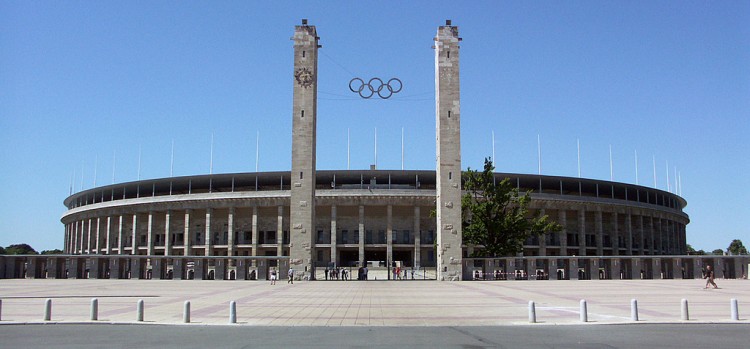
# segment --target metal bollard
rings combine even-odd
[[[1,316],[2,312],[2,299],[0,299],[0,322],[2,319],[2,314]]]
[[[638,310],[637,300],[635,299],[631,299],[631,321],[639,321]]]
[[[143,320],[144,322],[144,302],[141,298],[137,303],[137,317],[136,321],[142,322]]]
[[[97,298],[93,298],[91,299],[90,316],[90,321],[94,321],[98,320],[98,300]]]
[[[183,318],[183,322],[186,323],[190,323],[191,319],[190,318],[190,301],[185,301],[184,303]]]
[[[686,321],[690,320],[689,319],[688,303],[687,299],[682,299],[681,302],[681,320]]]
[[[731,320],[738,321],[739,321],[738,308],[738,303],[737,299],[732,299],[730,300],[731,310]]]
[[[45,302],[44,321],[50,321],[51,319],[52,304],[52,300],[48,298]]]
[[[229,323],[232,324],[233,324],[237,323],[236,306],[236,302],[235,301],[231,301],[230,304],[230,305]]]
[[[535,306],[535,302],[533,301],[529,301],[529,311],[529,322],[532,323],[536,323],[536,317]]]
[[[587,305],[586,300],[582,299],[580,302],[580,321],[582,322],[586,322],[588,321],[587,312]]]

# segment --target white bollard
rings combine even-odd
[[[231,301],[230,304],[230,309],[229,322],[230,324],[234,324],[237,322],[236,307],[236,303],[235,301]]]
[[[90,315],[90,319],[91,321],[95,321],[98,320],[98,299],[96,298],[92,298],[91,301]]]
[[[730,300],[731,308],[731,320],[738,321],[739,321],[738,308],[738,303],[737,299],[732,299]]]
[[[639,321],[638,310],[637,300],[635,299],[631,299],[631,321]]]
[[[190,301],[186,301],[184,302],[183,321],[185,323],[190,323],[191,319],[190,318]]]
[[[45,302],[44,321],[51,321],[52,301],[52,300],[48,298]]]
[[[140,322],[144,321],[144,301],[141,299],[139,299],[137,303],[137,317],[136,321]]]
[[[580,321],[582,322],[586,322],[588,321],[587,312],[587,305],[586,300],[582,299],[580,302]]]
[[[529,307],[528,311],[529,313],[528,315],[530,324],[531,323],[536,323],[536,318],[535,305],[534,301],[529,301],[528,307]]]
[[[681,302],[681,320],[686,321],[690,320],[689,319],[688,303],[687,299],[682,299]]]

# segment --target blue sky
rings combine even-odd
[[[537,173],[537,137],[541,139],[543,175],[578,176],[577,139],[581,146],[582,177],[610,180],[609,149],[611,145],[615,181],[636,183],[635,151],[638,154],[638,184],[654,187],[653,162],[655,158],[658,189],[666,189],[668,170],[672,188],[678,171],[682,195],[688,202],[688,242],[697,249],[726,248],[735,237],[750,243],[746,221],[750,215],[747,186],[750,112],[750,2],[718,2],[473,2],[459,7],[456,2],[343,2],[102,2],[2,1],[0,5],[0,194],[0,245],[27,242],[38,250],[62,248],[64,201],[73,183],[74,191],[139,178],[143,179],[169,177],[172,141],[174,144],[174,176],[209,173],[213,133],[213,173],[254,172],[256,141],[260,144],[259,171],[289,170],[291,166],[292,30],[304,18],[317,27],[320,38],[318,124],[318,169],[346,169],[347,129],[351,136],[351,169],[368,168],[374,161],[374,134],[377,127],[378,169],[401,169],[401,130],[404,129],[406,169],[435,169],[434,53],[431,48],[437,27],[450,18],[463,36],[461,55],[462,149],[464,167],[480,168],[484,157],[491,156],[493,131],[498,172]],[[401,78],[404,90],[389,100],[363,100],[350,93],[347,82],[354,77]]]

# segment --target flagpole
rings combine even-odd
[[[93,187],[96,187],[97,174],[98,160],[98,155],[96,155],[95,158],[94,174]]]
[[[404,169],[404,128],[402,125],[401,132],[401,166],[402,172]]]
[[[170,177],[173,177],[173,173],[174,155],[174,139],[172,139],[171,148],[170,168]]]
[[[577,139],[577,152],[578,170],[578,177],[581,178],[581,167],[580,148],[580,139]]]
[[[375,169],[377,169],[377,127],[375,127],[374,138],[374,161]]]
[[[137,180],[140,180],[141,176],[141,145],[139,145],[138,162],[137,176]]]
[[[492,161],[496,168],[497,168],[495,150],[495,134],[493,129],[492,132]]]
[[[212,131],[211,136],[210,155],[210,165],[209,174],[212,174],[213,164],[213,154],[214,138],[214,134]]]
[[[80,190],[83,191],[84,175],[84,168],[85,160],[83,160],[82,163],[81,177],[80,184]]]
[[[538,174],[541,175],[542,162],[541,155],[541,147],[540,136],[538,133]]]
[[[639,185],[638,166],[638,161],[637,150],[635,150],[635,171],[636,181],[636,185]]]
[[[609,147],[609,151],[610,169],[610,181],[614,181],[613,170],[613,164],[612,151],[612,147],[610,143]]]
[[[114,150],[113,153],[113,158],[112,175],[112,184],[116,183],[115,182],[115,177],[116,159],[116,150]]]
[[[256,131],[256,157],[255,170],[256,174],[258,172],[259,160],[259,131]],[[257,180],[257,175],[256,178]]]
[[[657,188],[657,177],[655,155],[653,157],[653,174],[654,184],[654,188]]]
[[[350,130],[351,129],[347,128],[347,170],[350,170]]]
[[[668,161],[667,159],[665,163],[666,171],[666,179],[667,191],[670,192],[671,192],[670,185],[669,172],[669,168]]]

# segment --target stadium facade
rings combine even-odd
[[[463,244],[461,236],[461,193],[459,43],[458,28],[449,22],[439,28],[434,39],[436,82],[436,170],[340,170],[316,171],[317,67],[319,40],[315,27],[304,23],[295,27],[294,40],[292,162],[292,171],[203,175],[144,180],[98,187],[76,193],[64,200],[67,210],[61,220],[65,227],[64,253],[77,255],[216,256],[284,256],[303,275],[314,278],[315,268],[358,265],[398,265],[408,268],[434,268],[437,278],[451,280],[466,278],[467,264],[461,262],[471,254],[473,247]],[[686,253],[686,227],[690,217],[683,211],[687,201],[673,193],[637,185],[590,179],[541,175],[495,173],[497,179],[509,178],[520,190],[532,190],[532,210],[545,214],[562,225],[562,231],[526,241],[523,256],[641,256],[682,255]]]

